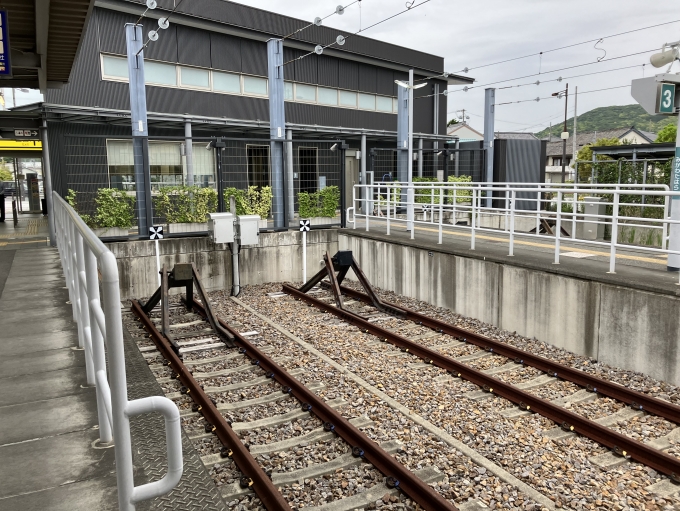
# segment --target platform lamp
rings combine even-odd
[[[409,69],[409,83],[398,80],[394,80],[397,85],[408,90],[408,141],[407,145],[408,155],[407,161],[408,161],[407,181],[409,184],[407,188],[407,230],[411,231],[413,237],[414,227],[413,223],[414,219],[414,193],[411,185],[413,178],[413,160],[412,156],[413,150],[413,91],[427,86],[427,82],[416,85],[413,84],[414,78],[413,69]]]

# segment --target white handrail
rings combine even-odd
[[[394,226],[405,226],[413,240],[415,233],[415,225],[431,226],[439,231],[439,243],[442,243],[443,215],[451,215],[451,228],[470,231],[470,249],[475,250],[477,232],[508,232],[510,256],[514,255],[518,236],[546,238],[553,240],[555,252],[555,263],[559,264],[561,242],[607,247],[610,260],[610,272],[615,272],[617,250],[623,249],[680,257],[680,251],[669,250],[668,238],[669,226],[680,222],[670,217],[670,199],[680,197],[680,192],[673,192],[664,184],[518,183],[436,182],[387,182],[354,186],[351,222],[356,229],[357,222],[364,220],[366,232],[373,220],[386,220],[388,236]],[[647,228],[661,236],[660,246],[634,245],[622,242],[621,228]],[[576,236],[577,226],[587,224],[591,226],[605,225],[611,232],[611,242],[600,239],[583,239]],[[612,213],[586,212],[586,205],[594,203],[586,201],[586,196],[599,197],[598,204],[607,208]],[[421,207],[423,215],[421,221],[395,212]],[[551,235],[539,232],[544,220],[555,221],[555,233]],[[381,209],[384,203],[381,199],[384,195],[394,199],[387,202],[388,214],[384,219]],[[518,231],[518,225],[528,228],[525,218],[533,224],[533,232]],[[460,215],[468,216],[469,225],[456,225]],[[403,200],[404,194],[395,193],[397,189],[412,191],[408,200]],[[484,197],[493,197],[493,207],[486,207]],[[489,227],[488,220],[491,216],[497,218],[495,227]],[[375,208],[361,208],[366,203],[375,203]],[[655,210],[660,218],[652,218],[648,213]],[[571,233],[563,235],[562,228],[571,228]],[[395,215],[389,214],[394,207]],[[551,209],[544,211],[546,205]]]
[[[183,465],[179,409],[172,400],[156,396],[128,401],[118,269],[115,257],[76,213],[57,193],[53,191],[53,200],[58,249],[66,281],[74,319],[78,326],[79,345],[85,349],[87,381],[96,388],[100,441],[103,445],[114,443],[118,489],[119,511],[134,511],[136,503],[166,494],[176,486],[182,475]],[[160,412],[165,418],[168,471],[162,479],[138,487],[134,487],[131,440],[129,421],[130,416],[153,412]],[[110,374],[107,378],[107,357]]]

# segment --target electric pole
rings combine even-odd
[[[566,145],[569,134],[567,130],[567,118],[568,112],[567,108],[568,104],[568,85],[567,83],[564,91],[560,91],[552,94],[552,96],[560,97],[563,93],[565,98],[565,112],[563,130],[561,136],[563,144],[561,168],[561,182],[565,184],[566,178]]]

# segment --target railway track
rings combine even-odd
[[[593,462],[608,468],[631,458],[667,475],[674,482],[680,482],[680,459],[663,451],[680,438],[680,431],[677,427],[666,435],[647,443],[637,441],[618,428],[616,423],[649,413],[676,423],[680,420],[680,406],[626,388],[577,370],[402,307],[380,301],[354,261],[354,268],[367,293],[339,286],[349,267],[326,257],[326,268],[299,290],[284,284],[283,292],[338,317],[385,342],[400,348],[404,354],[419,357],[424,363],[445,369],[452,378],[460,378],[478,385],[480,390],[468,393],[467,397],[480,401],[498,395],[516,404],[503,412],[508,417],[516,417],[523,414],[538,413],[556,423],[558,427],[550,433],[551,438],[559,440],[577,432],[612,450]],[[603,396],[627,405],[614,413],[592,420],[573,410],[581,405],[585,410],[590,402],[597,409],[597,401]],[[563,395],[556,399],[546,400],[541,397],[541,389],[559,382],[566,383]],[[312,296],[306,293],[326,275],[330,281],[322,283],[326,291]],[[528,367],[534,371],[528,379],[514,379],[513,372]]]
[[[146,305],[133,300],[132,311],[149,337],[149,341],[139,342],[139,346],[167,396],[177,400],[184,426],[193,440],[199,442],[203,461],[219,482],[224,502],[245,502],[247,507],[256,508],[259,503],[269,510],[291,509],[298,505],[296,491],[281,492],[279,488],[297,485],[354,467],[361,480],[376,483],[357,492],[349,486],[324,498],[316,507],[303,504],[306,509],[323,509],[332,502],[334,510],[362,508],[381,498],[392,498],[400,491],[424,510],[456,510],[455,506],[426,483],[438,481],[442,473],[432,467],[413,473],[390,455],[401,449],[399,441],[374,442],[360,428],[372,427],[372,421],[364,414],[347,421],[338,410],[348,404],[341,399],[325,400],[315,394],[325,387],[323,382],[306,379],[304,385],[300,379],[304,370],[287,371],[282,364],[285,360],[270,357],[257,343],[264,340],[259,332],[239,330],[240,324],[229,324],[216,318],[195,271],[191,280],[175,267],[175,275],[163,269],[162,287]],[[321,450],[320,463],[280,470],[280,466],[271,461],[271,454],[300,449],[301,445],[308,451]],[[194,285],[202,303],[190,299],[170,307],[168,297],[168,287],[185,287],[193,297]],[[273,430],[274,442],[250,444],[242,440],[266,429]]]

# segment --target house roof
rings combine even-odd
[[[495,138],[500,139],[505,139],[526,140],[538,140],[536,136],[530,133],[518,132],[495,132]]]
[[[452,125],[447,128],[447,135],[456,135],[458,131],[464,128],[476,134],[483,139],[483,134],[473,128],[469,124],[463,123],[459,123]]]
[[[640,131],[633,126],[631,127],[626,127],[609,130],[578,133],[576,136],[577,150],[586,145],[595,143],[598,140],[606,138],[609,139],[613,138],[620,139],[624,138],[633,131],[645,139],[649,143],[653,143],[656,137],[653,133]],[[546,156],[562,156],[562,140],[557,137],[550,137],[543,140],[548,140]],[[573,140],[570,138],[567,142],[567,156],[572,156]]]

